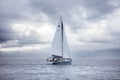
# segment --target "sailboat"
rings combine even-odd
[[[64,28],[62,17],[60,15],[60,22],[57,27],[55,35],[53,40],[52,47],[51,57],[47,58],[47,62],[52,62],[53,65],[57,65],[61,64],[65,65],[69,65],[73,62],[72,61],[71,57],[70,52],[67,41]]]

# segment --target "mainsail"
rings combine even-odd
[[[63,24],[62,18],[60,16],[60,22],[58,26],[57,27],[53,41],[52,46],[52,55],[58,56],[64,58],[70,58],[70,53],[67,41],[64,29]]]
[[[72,62],[72,60],[70,56],[70,53],[67,41],[64,28],[63,26],[63,22],[61,16],[60,18],[60,22],[58,26],[57,27],[53,41],[52,46],[52,56],[48,58],[47,57],[47,62],[53,62],[51,63],[55,65],[62,64],[68,65],[66,64],[70,65]]]

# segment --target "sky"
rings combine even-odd
[[[62,15],[63,20],[69,46],[71,53],[72,56],[82,57],[95,58],[119,58],[120,60],[120,23],[119,25],[120,19],[120,0],[0,0],[0,55],[2,54],[9,53],[7,54],[14,53],[19,54],[38,53],[42,55],[46,56],[50,55],[51,51],[51,46],[52,42],[55,32],[55,30],[59,22],[59,16]]]

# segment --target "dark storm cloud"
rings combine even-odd
[[[101,0],[103,1],[99,0],[89,0],[91,1],[87,0],[82,0],[81,4],[82,3],[81,5],[87,8],[89,14],[90,11],[91,15],[90,14],[89,18],[94,18],[102,16],[108,14],[112,12],[119,7],[120,7],[120,5],[117,5],[115,6],[111,4],[110,3],[111,0]],[[120,3],[120,1],[118,0],[117,1],[116,3]]]
[[[14,32],[10,26],[6,24],[0,24],[0,43],[6,41],[10,40],[14,40],[16,36],[15,32]]]
[[[13,20],[24,19],[25,17],[26,16],[22,14],[25,12],[26,12],[26,7],[24,5],[24,0],[23,2],[19,0],[15,1],[17,0],[0,0],[0,23],[8,24]]]
[[[61,14],[64,14],[64,18],[66,16],[67,17],[71,14],[66,14],[70,12],[70,8],[72,11],[75,5],[72,5],[71,1],[69,1],[67,0],[66,2],[62,0],[56,0],[58,1],[54,0],[51,1],[47,0],[31,0],[31,8],[33,11],[33,12],[38,14],[38,13],[42,12],[46,14],[48,16],[49,16],[50,19],[53,20],[53,24],[57,22],[55,20],[59,18],[57,17]]]
[[[25,20],[24,19],[26,15],[27,17],[26,10],[27,8],[31,9],[31,13],[27,13],[30,14],[39,14],[41,12],[45,13],[46,15],[50,17],[50,19],[54,21],[53,24],[56,23],[56,17],[57,19],[60,14],[63,14],[64,20],[65,20],[67,24],[69,24],[73,26],[73,24],[75,24],[75,21],[73,21],[71,15],[73,15],[73,13],[77,8],[81,7],[85,9],[87,9],[88,14],[88,18],[92,19],[95,18],[105,15],[113,11],[118,7],[120,6],[114,6],[110,4],[109,3],[110,0],[102,0],[104,1],[98,0],[73,0],[75,1],[71,0],[65,0],[67,1],[61,0],[56,0],[58,1],[54,0],[50,1],[51,0],[34,0],[26,1],[28,0],[23,1],[17,0],[19,1],[11,0],[13,1],[5,0],[6,1],[2,0],[1,0],[0,3],[0,23],[4,24],[2,26],[1,24],[2,29],[5,24],[3,32],[5,29],[8,31],[7,28],[7,24],[9,24],[9,22],[21,19]],[[7,35],[6,38],[1,38],[1,42],[2,41],[7,40],[9,40],[8,36]],[[75,28],[73,30],[78,28],[79,27],[81,26],[75,25],[74,25]],[[2,37],[6,35],[7,34],[3,33],[2,32],[1,36]],[[81,13],[80,13],[76,15],[81,15]],[[120,1],[116,1],[119,3],[120,3]],[[2,31],[2,30],[0,27],[0,31]],[[12,29],[9,29],[10,33],[11,32],[10,30]],[[5,34],[5,35],[2,35],[3,34]],[[79,21],[78,23],[80,23]],[[27,5],[28,4],[30,5]]]
[[[15,31],[11,28],[10,23],[11,21],[15,21],[19,19],[23,18],[20,12],[21,12],[20,7],[19,9],[20,5],[17,3],[19,2],[17,2],[13,0],[14,1],[6,0],[0,0],[0,42],[2,42],[16,39],[17,38],[16,35]]]
[[[46,14],[51,20],[51,24],[52,23],[54,24],[58,22],[59,15],[62,14],[64,22],[65,22],[65,24],[69,25],[71,29],[74,33],[80,28],[88,28],[85,26],[86,22],[100,20],[100,19],[105,17],[108,13],[109,14],[115,10],[119,7],[120,7],[120,5],[115,6],[111,4],[110,3],[111,0],[83,0],[55,0],[49,1],[51,0],[31,0],[31,2],[30,6],[32,10],[32,11],[34,14],[38,14],[42,12]],[[116,3],[120,3],[120,1],[118,0],[116,0]],[[86,14],[86,17],[83,16],[83,14]],[[74,15],[78,17],[75,18],[73,17]],[[84,9],[85,11],[85,12],[83,11]],[[78,18],[77,20],[75,19]]]
[[[27,35],[22,34],[18,35],[16,34],[19,33],[12,29],[13,26],[9,25],[10,24],[13,22],[15,23],[16,22],[22,21],[24,22],[25,20],[28,21],[28,25],[32,19],[34,22],[38,22],[42,23],[42,20],[44,20],[44,16],[40,16],[41,13],[45,14],[48,17],[53,25],[56,25],[58,21],[59,15],[62,14],[64,22],[70,27],[72,32],[69,34],[74,34],[80,37],[76,30],[79,30],[79,28],[83,28],[85,31],[86,27],[86,22],[91,23],[88,21],[92,21],[95,23],[100,20],[106,18],[104,17],[110,14],[120,7],[120,5],[117,4],[118,3],[120,4],[120,0],[0,0],[0,43],[0,47],[6,48],[7,47],[19,47],[28,45],[32,46],[34,44],[43,44],[42,46],[45,44],[49,44],[50,42],[43,41],[41,37],[37,32],[33,30],[29,31],[29,35]],[[85,45],[85,49],[81,50],[83,51],[78,51],[80,50],[82,45],[78,43],[72,50],[75,51],[73,50],[77,51],[72,53],[77,53],[79,56],[80,54],[79,53],[86,53],[81,55],[84,55],[82,56],[87,56],[87,57],[95,55],[96,56],[102,55],[103,56],[107,53],[108,53],[107,56],[110,55],[116,55],[120,56],[120,54],[119,41],[118,37],[120,36],[119,31],[117,31],[113,32],[113,29],[107,29],[110,34],[110,36],[113,36],[117,38],[113,39],[110,39],[112,40],[107,39],[106,35],[103,35],[103,38],[97,39],[98,37],[90,39],[93,36],[84,36],[83,35],[83,39],[78,41],[86,43],[88,43],[82,46],[84,47]],[[112,46],[109,48],[114,48],[115,45],[118,45],[117,49],[112,50],[114,49],[99,51],[95,51],[96,49],[91,50],[91,52],[89,52],[86,48],[87,47],[91,48],[92,46],[90,45],[89,47],[89,43],[92,44],[93,44],[94,48],[99,46],[98,44],[99,44],[103,46],[98,47],[103,49],[107,46],[102,45],[104,44],[110,44],[106,47]],[[85,37],[86,37],[90,38],[87,40],[85,40]],[[72,35],[72,36],[74,39],[74,35]],[[117,44],[113,43],[115,42],[119,44]],[[5,43],[2,46],[1,44]],[[86,33],[84,34],[88,34],[90,33]],[[85,14],[85,16],[82,15]],[[45,51],[47,50],[42,50]],[[75,19],[74,17],[75,15]],[[37,16],[37,20],[36,18]]]
[[[71,0],[65,0],[67,1],[61,0],[56,0],[58,1],[54,0],[51,1],[47,0],[32,0],[31,5],[31,7],[34,9],[32,10],[37,12],[37,13],[42,11],[43,12],[50,16],[52,19],[53,17],[53,19],[61,13],[63,14],[65,18],[68,18],[68,20],[71,19],[70,17],[73,11],[74,12],[77,8],[81,7],[85,9],[87,9],[88,17],[89,18],[93,19],[104,15],[108,14],[113,11],[117,8],[120,7],[120,5],[115,6],[111,4],[110,3],[111,0],[101,0],[103,1],[99,0],[73,0],[75,1]],[[116,2],[116,3],[120,3],[120,1],[118,0]],[[81,15],[81,13],[78,14]],[[79,9],[78,10],[79,12]]]
[[[10,22],[19,21],[20,19],[22,20],[29,19],[31,18],[27,16],[32,14],[34,18],[34,15],[38,15],[39,18],[39,14],[42,12],[48,16],[51,20],[54,25],[58,22],[59,21],[57,21],[60,14],[62,14],[66,24],[71,26],[72,29],[71,30],[75,32],[76,32],[75,30],[79,28],[84,27],[83,24],[84,26],[83,18],[84,19],[86,23],[88,20],[92,20],[97,19],[99,20],[101,16],[105,16],[105,15],[109,14],[119,7],[119,5],[117,6],[115,6],[109,3],[111,0],[77,0],[23,0],[25,1],[17,0],[0,0],[0,33],[0,42],[16,39],[15,33],[14,30],[13,31],[10,25],[9,27]],[[23,38],[19,39],[20,43],[26,44],[34,42],[32,43],[34,43],[39,42],[37,38],[33,35],[34,36],[24,37],[23,35]],[[77,8],[81,8],[86,10],[87,16],[86,18],[81,15],[83,13]],[[83,19],[76,20],[73,19],[73,15],[77,15],[81,17],[78,17]],[[95,42],[99,42],[104,43],[104,41],[92,41]],[[118,0],[115,1],[118,3],[120,3],[120,1]],[[44,19],[44,17],[40,17],[40,19]],[[35,39],[35,40],[33,39],[34,37]],[[36,42],[35,41],[36,39]]]

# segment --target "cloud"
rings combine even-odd
[[[109,14],[119,7],[120,5],[112,5],[115,3],[110,0],[101,1],[99,0],[90,0],[92,1],[86,0],[82,0],[82,6],[86,7],[90,16],[89,17],[89,18],[93,18],[91,19],[103,16]],[[120,1],[118,0],[116,0],[116,3],[120,3]]]
[[[50,54],[50,49],[47,47],[50,46],[45,44],[43,45],[33,44],[35,45],[30,46],[32,45],[28,45],[19,47],[11,47],[1,48],[0,53],[0,59],[4,58],[2,59],[6,58],[4,59],[8,58],[6,59],[12,59],[10,58],[15,59],[13,58],[18,59],[30,59],[28,58],[32,59],[31,58],[37,59],[44,58],[44,60],[47,56],[48,54],[49,56],[48,51]]]
[[[2,41],[2,45],[4,41],[7,44],[11,41],[9,40],[13,40],[14,43],[15,39],[16,41],[17,39],[20,44],[25,43],[23,44],[28,43],[32,43],[30,44],[34,43],[38,42],[39,40],[39,38],[36,38],[40,36],[37,33],[38,32],[33,31],[36,33],[31,32],[30,31],[30,36],[21,36],[21,33],[17,32],[20,28],[16,28],[16,30],[15,30],[13,25],[12,24],[16,23],[20,23],[20,25],[27,22],[27,23],[31,23],[30,22],[35,20],[32,19],[36,16],[33,17],[32,13],[29,12],[31,12],[30,10],[29,1],[27,0],[23,1],[19,0],[18,1],[14,0],[10,1],[9,0],[3,1],[4,0],[0,1],[0,18],[1,16],[0,21],[0,44]],[[35,41],[33,38],[33,36],[36,40],[36,42]],[[40,16],[41,16],[41,15],[45,17],[42,13]],[[38,35],[37,37],[34,36]],[[45,19],[44,17],[43,21]],[[22,26],[17,26],[20,27]],[[24,31],[23,33],[25,33]],[[32,33],[34,34],[31,34]],[[9,42],[6,42],[7,41]]]
[[[12,0],[14,1],[5,0],[7,1],[1,0],[0,3],[0,42],[2,42],[16,39],[16,33],[14,31],[11,26],[11,22],[14,21],[18,20],[23,18],[23,17],[22,13],[25,11],[22,10],[23,4],[22,6],[19,0],[18,1]],[[14,6],[18,5],[17,6],[17,7]]]
[[[118,0],[106,0],[102,1],[98,0],[65,0],[67,1],[61,0],[51,0],[53,1],[47,0],[23,0],[25,1],[17,0],[11,0],[13,1],[5,0],[1,0],[0,3],[0,47],[5,48],[10,47],[8,48],[30,46],[38,44],[41,45],[49,44],[52,42],[53,34],[54,36],[55,27],[58,23],[59,15],[62,14],[67,36],[68,36],[69,42],[71,46],[71,51],[79,53],[79,51],[99,50],[120,48],[120,41],[119,43],[120,37],[119,39],[120,33],[119,22],[120,22],[119,18],[120,14],[120,1]]]
[[[76,31],[76,33],[72,32],[71,36],[72,36],[71,40],[72,42],[72,46],[71,50],[72,49],[76,52],[77,50],[77,53],[83,51],[91,51],[100,50],[117,49],[115,48],[119,49],[120,47],[120,41],[119,43],[120,39],[119,36],[120,30],[119,26],[120,26],[119,22],[120,10],[119,8],[115,10],[115,11],[108,14],[103,18],[96,21],[92,20],[94,21],[90,21],[83,26],[86,26],[86,28],[78,28]]]
[[[66,5],[64,0],[57,1],[53,0],[54,1],[44,0],[35,0],[27,1],[29,0],[22,1],[18,0],[18,1],[13,0],[12,2],[8,0],[5,1],[1,1],[1,5],[0,7],[1,11],[0,12],[1,20],[4,25],[7,24],[12,24],[9,22],[17,22],[21,21],[24,22],[28,19],[29,19],[28,23],[32,21],[34,22],[38,20],[41,21],[43,20],[46,15],[49,18],[46,21],[49,19],[52,20],[53,25],[58,22],[55,20],[58,19],[59,14],[63,14],[63,19],[64,17],[65,22],[73,31],[79,28],[85,28],[85,27],[88,22],[88,20],[93,20],[95,17],[96,15],[96,18],[110,13],[112,12],[119,7],[119,4],[115,4],[120,2],[117,0],[113,3],[111,1],[107,1],[91,0],[92,1],[84,0],[79,0],[71,1],[73,0],[66,1],[67,3]],[[40,19],[36,18],[39,17]],[[18,5],[17,6],[17,7],[14,6]],[[3,41],[2,38],[1,40]],[[101,5],[98,5],[99,4]],[[33,19],[34,18],[36,19]]]
[[[20,44],[46,44],[44,43],[48,44],[50,42],[46,42],[42,41],[41,36],[39,35],[40,34],[35,31],[35,30],[31,30],[31,32],[30,30],[28,35],[23,35],[23,36],[19,41]]]
[[[114,2],[113,2],[110,0],[101,1],[99,0],[90,0],[92,1],[86,0],[66,0],[68,1],[60,0],[59,1],[53,0],[54,1],[44,0],[45,1],[41,0],[32,0],[31,3],[31,10],[32,8],[33,12],[38,13],[43,12],[49,16],[54,21],[56,18],[57,17],[61,14],[65,14],[63,15],[65,19],[67,22],[71,21],[72,23],[72,18],[73,20],[72,16],[75,15],[81,16],[82,17],[80,18],[85,17],[88,19],[90,18],[91,19],[98,18],[102,16],[106,15],[112,12],[120,6],[119,4],[120,2],[119,0],[117,0]],[[87,16],[83,16],[83,14],[85,15]],[[116,5],[114,4],[119,3]],[[73,22],[75,22],[74,20]],[[80,23],[80,20],[79,21]]]
[[[11,25],[8,25],[3,23],[1,24],[0,25],[0,43],[8,40],[14,40],[16,36],[16,35],[10,26]]]

